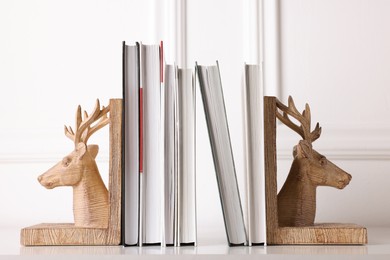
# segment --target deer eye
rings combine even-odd
[[[326,157],[322,157],[320,160],[320,162],[321,166],[325,166],[327,163],[327,161]]]
[[[66,157],[62,160],[62,164],[64,167],[68,167],[71,161],[71,159],[67,157]]]

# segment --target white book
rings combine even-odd
[[[175,66],[171,65],[166,65],[165,70],[165,85],[164,89],[165,97],[165,147],[164,200],[165,198],[164,210],[165,244],[177,246],[187,244],[196,245],[196,222],[195,177],[195,93],[193,75],[192,69],[179,69]]]
[[[245,65],[244,70],[243,98],[244,110],[244,147],[245,167],[246,185],[247,221],[248,241],[250,246],[255,245],[264,244],[266,235],[265,212],[265,180],[264,172],[263,121],[263,94],[260,73],[260,67],[257,65]]]
[[[165,107],[164,136],[165,134],[164,143],[164,239],[166,245],[175,245],[175,239],[177,216],[176,217],[177,211],[177,167],[175,138],[176,122],[176,107],[175,109],[177,86],[177,71],[174,65],[166,65],[165,68],[164,92],[165,100]]]
[[[238,186],[232,150],[226,113],[222,85],[218,64],[215,66],[200,66],[196,65],[205,114],[207,123],[214,163],[217,180],[227,236],[229,245],[247,245],[247,240],[245,226],[239,191]]]
[[[161,114],[162,116],[161,108],[161,76],[160,45],[141,45],[141,77],[142,99],[142,135],[143,137],[142,144],[141,200],[141,236],[142,244],[161,244],[162,240],[162,184],[163,180],[162,157],[163,150],[161,142],[162,139],[161,134],[162,129]]]
[[[124,222],[124,241],[125,245],[139,245],[139,215],[140,211],[139,204],[139,180],[140,173],[139,164],[139,99],[140,77],[139,44],[131,46],[127,45],[123,41],[123,89],[124,111],[124,122],[125,126],[124,135],[124,190]]]
[[[195,126],[196,110],[195,106],[196,102],[195,97],[195,82],[192,69],[178,69],[178,89],[177,93],[178,105],[178,122],[177,126],[178,140],[178,210],[179,219],[178,228],[178,245],[196,245],[197,240],[196,227],[196,182],[195,153]]]

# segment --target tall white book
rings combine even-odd
[[[162,161],[163,155],[162,136],[163,128],[161,116],[162,116],[162,83],[161,50],[160,45],[146,45],[140,44],[141,70],[141,94],[140,98],[141,102],[141,153],[142,155],[140,169],[140,175],[141,179],[140,186],[141,190],[140,203],[141,208],[140,213],[141,240],[143,244],[161,244],[162,240],[162,193],[163,173]]]
[[[139,245],[139,240],[140,230],[139,226],[140,218],[140,178],[139,155],[140,149],[139,136],[140,132],[139,129],[139,102],[140,80],[140,52],[139,43],[130,46],[123,43],[123,90],[124,112],[124,191],[123,196],[124,206],[123,229],[124,245]]]
[[[247,229],[249,245],[264,245],[266,234],[265,213],[265,186],[264,165],[263,126],[263,93],[262,89],[260,67],[257,65],[249,65],[245,64],[244,69],[243,99],[244,111],[244,148],[245,166],[246,188]]]
[[[193,73],[192,69],[180,69],[172,65],[165,65],[165,85],[164,89],[165,97],[165,132],[164,145],[165,143],[164,194],[165,201],[164,210],[165,243],[168,245],[180,246],[178,245],[196,245],[196,203],[195,192],[196,188],[195,169],[195,89]]]
[[[195,135],[196,119],[195,110],[196,112],[195,84],[194,75],[192,69],[178,69],[178,115],[179,119],[178,130],[178,155],[179,197],[178,202],[179,200],[179,224],[178,245],[196,245],[197,241],[196,212],[196,180]]]
[[[177,107],[176,103],[177,89],[177,71],[174,65],[165,65],[164,96],[164,100],[165,98],[164,107],[165,114],[164,119],[164,168],[164,232],[163,236],[165,245],[174,245],[177,231],[176,223],[177,217],[177,173],[178,172],[177,165],[176,135],[177,130],[176,123],[177,118],[176,113]]]
[[[163,156],[162,131],[163,113],[161,63],[162,58],[160,45],[145,45],[137,43],[131,47],[123,42],[123,83],[124,117],[125,124],[124,131],[124,189],[123,198],[124,204],[123,227],[124,245],[158,244],[162,243],[162,206]]]
[[[217,180],[227,236],[229,245],[247,245],[247,240],[245,226],[235,168],[225,107],[223,92],[218,62],[216,66],[202,66],[196,65],[207,124]]]

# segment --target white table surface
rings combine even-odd
[[[25,247],[20,245],[20,228],[14,228],[4,227],[0,229],[0,259],[6,259],[10,258],[33,259],[78,259],[131,259],[163,259],[230,259],[260,259],[264,258],[277,259],[285,259],[288,255],[288,259],[312,259],[314,255],[318,259],[390,259],[390,228],[368,228],[368,244],[360,246],[268,246],[242,247],[228,247],[227,244],[219,239],[201,239],[196,247],[143,247],[101,246],[53,246]]]

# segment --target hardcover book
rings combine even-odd
[[[227,236],[229,245],[247,245],[247,240],[245,226],[238,185],[237,181],[233,155],[231,145],[229,129],[226,114],[223,92],[218,62],[216,66],[202,66],[196,65],[201,93],[207,124],[217,180]]]

